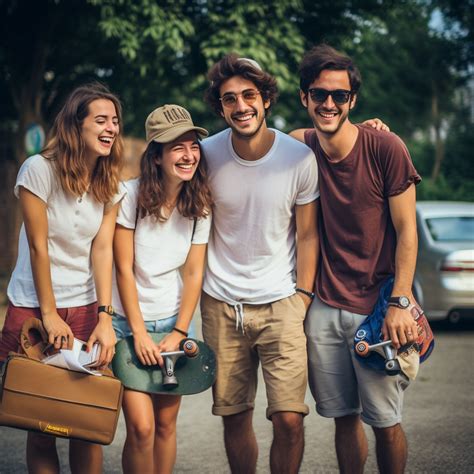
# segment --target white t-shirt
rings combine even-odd
[[[122,201],[118,216],[117,223],[129,229],[135,229],[134,238],[134,271],[140,309],[144,320],[149,321],[163,319],[178,313],[181,300],[182,281],[179,269],[185,262],[192,244],[206,244],[208,241],[211,223],[211,216],[195,220],[181,216],[176,207],[166,222],[160,222],[152,216],[136,219],[139,177],[123,183],[126,194]],[[114,279],[112,303],[116,311],[121,315],[125,314],[120,298],[115,277]]]
[[[97,300],[90,256],[92,243],[101,226],[105,206],[87,192],[79,198],[63,190],[52,162],[39,155],[34,155],[27,159],[20,168],[15,186],[14,193],[18,198],[20,185],[30,191],[47,204],[48,237],[48,249],[53,290],[57,308],[75,307],[89,304]],[[32,274],[29,248],[24,223],[20,229],[18,257],[7,291],[9,300],[16,306],[25,307],[40,307],[37,296]],[[121,196],[119,192],[114,198],[111,204],[117,203]]]
[[[309,147],[274,129],[275,137],[273,145],[267,154],[257,161],[242,160],[234,151],[231,140],[231,129],[226,129],[202,142],[209,169],[211,189],[214,201],[213,222],[208,251],[208,266],[203,287],[204,291],[215,298],[230,304],[241,303],[262,304],[285,298],[295,292],[296,274],[295,235],[295,205],[303,205],[314,201],[319,195],[317,166],[315,156]]]

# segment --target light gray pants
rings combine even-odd
[[[354,353],[354,334],[367,315],[361,315],[329,306],[322,302],[316,296],[309,310],[305,322],[308,350],[309,382],[311,391],[316,402],[317,413],[325,417],[336,418],[360,413],[363,421],[371,426],[379,428],[389,427],[401,422],[402,416],[403,392],[410,382],[405,375],[390,376],[366,367],[359,361]]]

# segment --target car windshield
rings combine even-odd
[[[458,216],[452,217],[431,218],[426,220],[430,232],[432,237],[435,241],[474,241],[474,217],[470,216]]]

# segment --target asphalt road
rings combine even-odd
[[[409,442],[409,458],[406,473],[472,473],[474,464],[474,424],[473,369],[474,321],[454,329],[438,324],[434,325],[436,348],[430,359],[421,367],[418,378],[406,391],[403,425]],[[178,454],[175,473],[229,473],[223,445],[221,419],[210,414],[211,392],[184,398],[178,421]],[[308,391],[307,400],[312,412],[305,419],[306,448],[300,473],[333,473],[338,471],[333,444],[334,429],[332,420],[324,419],[316,414],[310,393]],[[24,457],[25,433],[19,430],[0,427],[0,473],[26,473]],[[258,473],[269,473],[268,456],[272,435],[271,424],[265,418],[265,395],[262,382],[259,387],[254,420],[255,429],[260,448]],[[122,418],[113,444],[104,448],[104,473],[121,473],[121,451],[125,434]],[[377,472],[371,430],[367,429],[371,447],[366,469],[368,473]],[[58,439],[58,444],[63,472],[69,472],[67,465],[67,441]]]

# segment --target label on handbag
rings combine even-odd
[[[70,428],[63,426],[49,423],[39,422],[40,428],[43,433],[51,434],[57,436],[61,436],[68,437],[70,434],[72,430]]]

